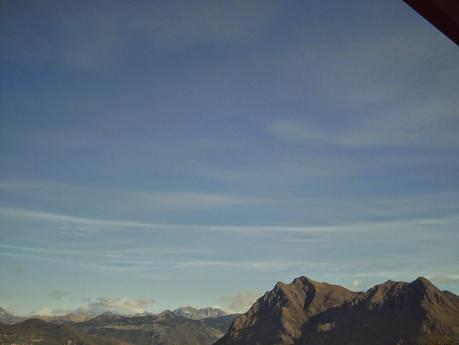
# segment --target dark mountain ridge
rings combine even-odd
[[[228,330],[232,324],[241,314],[228,314],[230,315],[226,315],[218,317],[211,317],[203,319],[201,321],[210,327],[214,328],[222,332],[223,336]]]

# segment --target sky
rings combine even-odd
[[[0,306],[19,315],[64,313],[69,311],[134,313],[157,312],[182,306],[217,306],[231,312],[247,310],[254,300],[278,281],[288,282],[300,275],[361,290],[389,279],[410,281],[421,275],[429,278],[440,288],[459,293],[459,49],[401,0],[309,1],[46,1],[4,0],[0,2],[0,288]]]

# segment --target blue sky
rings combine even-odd
[[[97,1],[2,1],[0,5],[0,272],[0,306],[20,314],[112,310],[120,312],[158,311],[183,305],[218,306],[231,311],[242,311],[260,294],[280,280],[287,281],[301,274],[360,290],[387,279],[411,280],[420,275],[430,277],[439,287],[459,293],[459,111],[459,52],[456,46],[401,1],[308,1]]]

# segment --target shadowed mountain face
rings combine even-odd
[[[389,281],[385,283],[374,287],[351,303],[346,304],[335,310],[329,310],[316,318],[313,323],[305,325],[302,336],[296,344],[320,344],[324,342],[331,344],[341,343],[344,338],[348,344],[362,345],[370,343],[375,345],[396,344],[422,344],[426,338],[432,335],[446,335],[459,340],[459,297],[449,292],[443,292],[439,290],[425,278],[419,278],[411,283]]]
[[[304,277],[296,278],[290,285],[279,283],[256,302],[248,312],[236,320],[226,335],[218,341],[216,345],[285,345],[289,344],[300,345],[317,345],[321,344],[334,345],[397,345],[422,344],[426,337],[437,334],[444,334],[459,340],[459,297],[451,293],[440,291],[425,278],[420,278],[411,283],[389,281],[376,286],[364,293],[355,293],[339,286],[315,282]]]
[[[232,324],[241,314],[229,314],[231,315],[226,315],[218,317],[206,318],[202,320],[203,323],[222,332],[222,335],[226,333],[229,329]]]
[[[178,316],[182,316],[189,319],[200,320],[207,318],[212,318],[224,316],[227,314],[222,310],[215,308],[195,308],[187,306],[188,307],[182,307],[174,310],[173,313]]]

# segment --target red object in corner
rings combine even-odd
[[[459,46],[459,0],[403,0],[426,19],[433,25]]]

